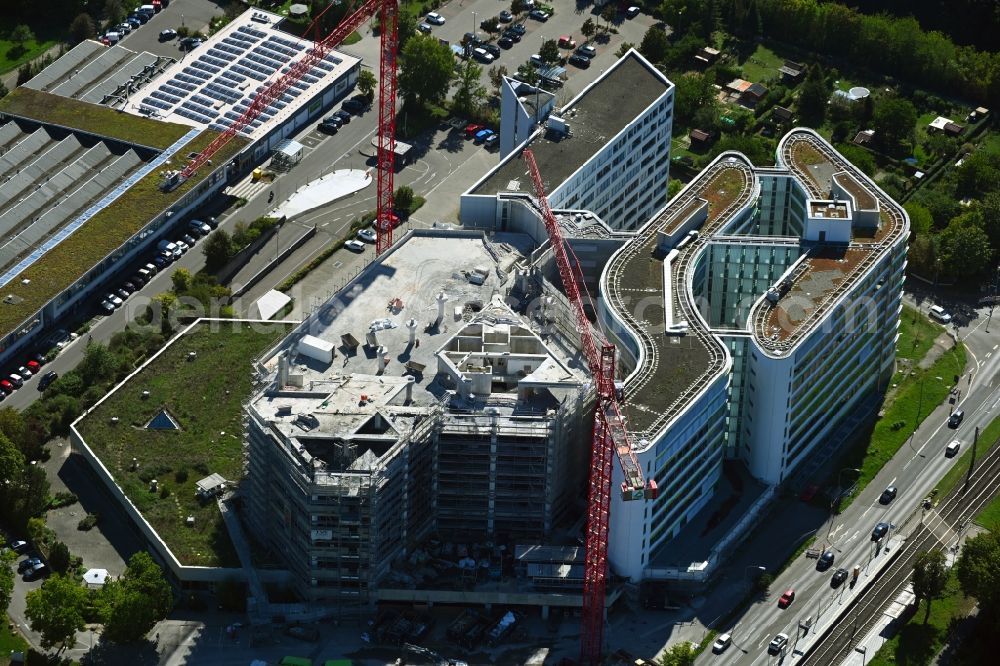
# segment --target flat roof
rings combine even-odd
[[[161,150],[165,149],[189,132],[191,127],[181,124],[138,117],[103,106],[21,86],[0,100],[0,116],[5,113],[113,139],[140,146]]]
[[[668,90],[671,84],[633,49],[557,114],[572,126],[568,137],[543,131],[530,138],[530,146],[549,193],[554,191],[603,147]],[[518,159],[519,153],[515,152],[470,190],[468,194],[493,195],[505,191],[533,192],[533,186],[524,164]]]
[[[731,154],[724,154],[703,171],[652,220],[636,233],[635,239],[612,257],[605,274],[603,290],[617,315],[630,319],[627,303],[638,295],[666,297],[676,319],[686,319],[691,327],[686,335],[665,335],[662,309],[645,307],[642,322],[631,321],[632,331],[646,351],[644,362],[627,378],[625,388],[630,429],[650,437],[684,408],[693,396],[724,368],[726,353],[721,341],[700,324],[694,307],[687,298],[686,282],[690,277],[691,258],[703,249],[712,234],[726,226],[733,215],[749,203],[755,182],[749,161]],[[700,236],[687,244],[671,262],[672,289],[669,295],[664,292],[663,270],[664,256],[657,248],[658,234],[676,210],[685,211],[707,201],[708,217],[700,229]]]
[[[154,169],[114,198],[111,203],[97,211],[65,239],[49,239],[52,246],[22,269],[16,268],[4,284],[0,301],[0,331],[4,335],[12,332],[51,300],[68,288],[97,264],[146,226],[153,217],[168,208],[214,173],[212,169],[203,168],[182,184],[168,193],[160,189],[161,176],[157,167],[166,165],[155,160],[146,166]],[[178,147],[174,154],[180,156],[175,166],[180,166],[188,153],[202,151],[217,136],[217,132],[203,131]],[[224,164],[247,144],[242,137],[234,137],[216,156],[217,164]],[[93,107],[110,114],[140,120],[108,109]],[[182,128],[186,134],[194,130],[183,126],[169,126]],[[157,124],[158,121],[142,121]]]
[[[258,93],[304,59],[315,43],[278,29],[282,16],[251,7],[131,97],[125,109],[132,114],[155,117],[195,127],[222,131],[234,123],[249,107]],[[243,135],[255,140],[291,118],[325,89],[359,63],[360,59],[331,50],[278,98],[267,105],[258,118],[241,130]]]

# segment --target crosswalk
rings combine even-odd
[[[252,177],[248,177],[235,185],[225,189],[225,194],[238,198],[250,199],[267,187],[269,183],[262,181],[253,182]]]

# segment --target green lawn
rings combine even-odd
[[[213,170],[205,165],[192,177],[172,191],[164,193],[160,190],[161,174],[156,170],[140,180],[109,206],[92,217],[79,232],[56,246],[18,276],[18,280],[7,285],[5,292],[23,300],[7,303],[0,313],[0,333],[12,331],[104,258],[138,232],[159,212],[168,208],[204,180]],[[217,136],[217,132],[205,130],[181,149],[169,165],[176,168],[184,164],[188,153],[201,151]],[[216,164],[224,163],[246,145],[246,139],[235,137],[213,157]]]
[[[5,39],[0,39],[0,73],[5,73],[44,54],[47,50],[57,44],[56,40],[29,41],[24,44],[24,50],[20,51],[14,43]]]
[[[9,623],[4,615],[3,621],[0,625],[0,666],[5,666],[10,663],[9,655],[13,651],[23,651],[27,650],[28,645],[21,635],[16,633],[12,633],[9,628]]]
[[[17,89],[0,101],[0,110],[16,115],[23,115],[36,120],[57,124],[104,136],[158,149],[167,148],[190,130],[190,126],[145,118],[121,112],[107,107],[22,87]]]
[[[869,662],[869,666],[896,666],[901,665],[915,666],[929,663],[944,644],[952,619],[965,617],[975,605],[975,600],[964,598],[956,578],[952,572],[949,578],[944,597],[933,602],[928,623],[924,625],[925,605],[922,603],[897,634],[888,640]]]
[[[778,70],[783,64],[785,60],[763,45],[758,45],[755,51],[740,65],[744,79],[756,83],[763,83],[771,79],[780,77]]]
[[[892,398],[883,405],[883,415],[875,424],[869,439],[854,448],[845,458],[841,466],[862,469],[855,492],[841,502],[842,511],[910,438],[914,431],[933,409],[947,398],[952,385],[952,378],[964,371],[967,353],[963,344],[947,351],[927,370],[914,370],[912,376],[898,371],[891,380],[897,385]]]
[[[900,318],[900,336],[897,342],[897,358],[909,359],[916,362],[923,358],[932,346],[935,339],[946,330],[932,321],[912,307],[904,305]]]
[[[141,373],[119,389],[79,424],[79,431],[129,497],[184,565],[239,566],[215,502],[202,506],[195,496],[195,482],[214,472],[234,482],[242,476],[241,404],[251,395],[250,363],[289,331],[285,324],[208,323],[207,322],[170,346]],[[163,408],[179,423],[180,431],[149,431],[144,425]],[[168,497],[149,492],[149,480],[154,478],[171,492]],[[185,520],[187,516],[195,516],[195,527],[186,527]],[[139,469],[131,470],[132,457],[138,458]],[[197,352],[196,361],[188,362],[188,353]],[[140,397],[143,390],[150,391],[147,400]],[[111,417],[118,417],[118,424],[111,423]]]
[[[967,475],[973,450],[972,445],[973,433],[969,432],[958,438],[963,442],[962,452],[959,458],[937,485],[939,500],[946,496],[958,485],[964,482]],[[977,461],[982,459],[986,452],[1000,437],[1000,417],[996,417],[981,431],[976,448],[976,455]]]

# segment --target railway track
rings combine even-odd
[[[997,493],[1000,474],[1000,446],[994,445],[980,461],[968,486],[963,483],[945,498],[936,512],[927,514],[911,532],[889,566],[847,609],[836,624],[805,655],[800,664],[804,666],[829,666],[840,663],[853,651],[854,647],[875,625],[885,610],[910,582],[913,564],[918,555],[938,545],[940,541],[930,526],[956,525],[969,520]]]

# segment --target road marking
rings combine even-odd
[[[985,356],[985,359],[989,359],[992,355],[992,352],[988,352]]]
[[[1000,345],[1000,344],[998,344],[993,346],[992,351],[996,351]]]

